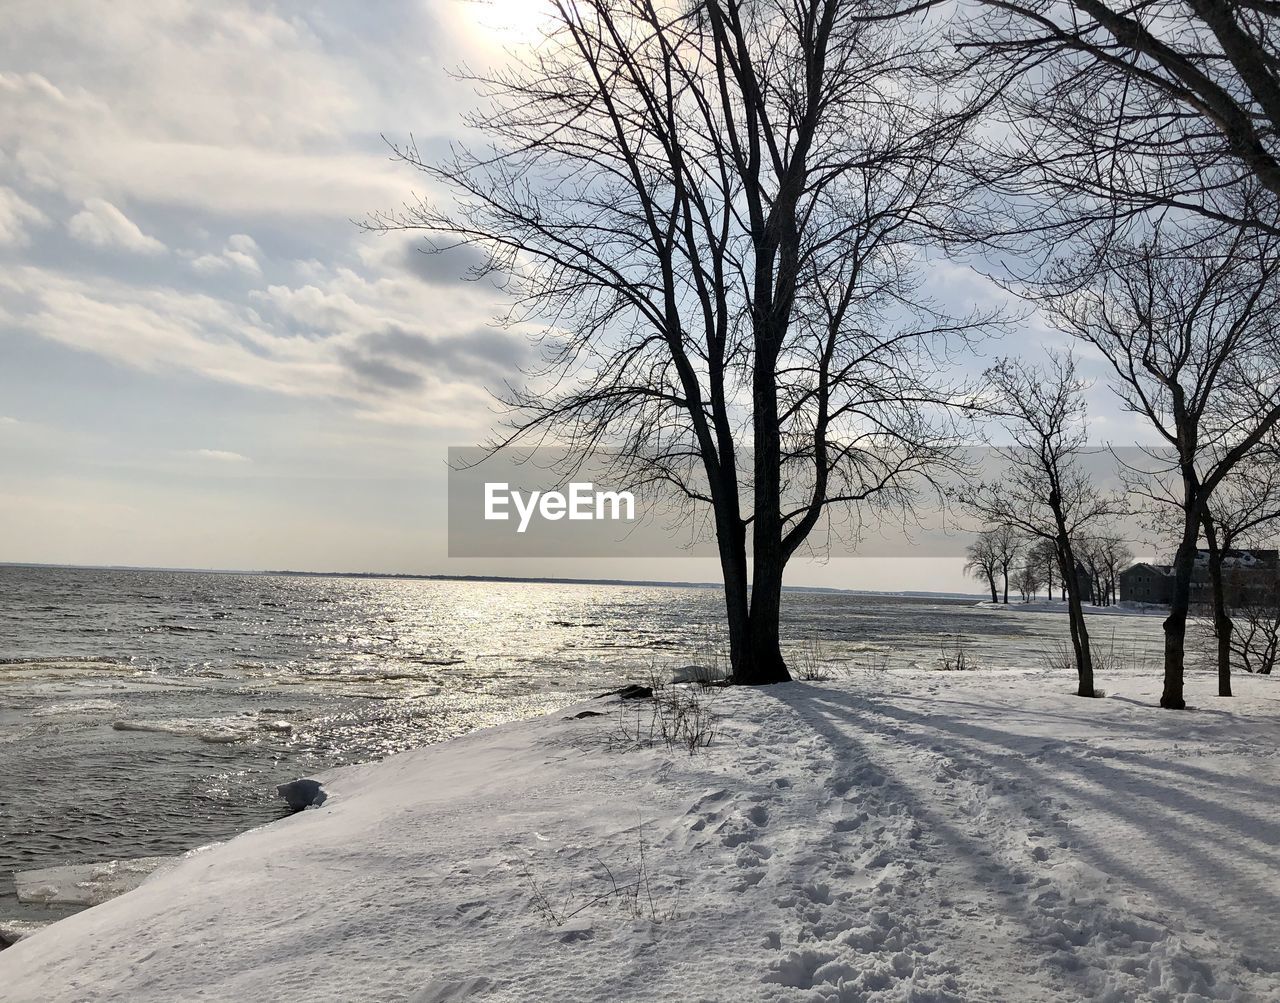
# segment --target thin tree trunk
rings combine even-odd
[[[1223,555],[1219,546],[1215,522],[1210,511],[1206,510],[1202,520],[1209,554],[1209,564],[1211,580],[1215,634],[1217,645],[1218,691],[1220,697],[1231,697],[1231,640],[1233,624],[1228,612],[1222,571]]]
[[[996,581],[994,573],[987,576],[991,593],[991,600],[993,605],[998,603],[998,593]]]
[[[1059,536],[1056,542],[1061,559],[1062,588],[1067,598],[1069,622],[1078,675],[1078,697],[1096,697],[1091,651],[1081,599],[1081,588],[1073,551],[1061,517],[1059,517]]]

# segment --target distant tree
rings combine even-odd
[[[1111,605],[1119,602],[1119,575],[1134,563],[1134,554],[1128,543],[1119,536],[1104,537],[1100,563],[1106,575],[1105,605]]]
[[[1230,636],[1231,650],[1241,668],[1250,673],[1270,675],[1280,655],[1280,603],[1273,598],[1269,601],[1249,601],[1236,608],[1234,623],[1236,628]]]
[[[987,531],[979,534],[967,549],[968,560],[964,567],[965,572],[981,580],[985,580],[989,586],[992,604],[998,603],[997,579],[1001,566],[1001,561],[998,549],[994,541],[992,531]]]
[[[1049,601],[1053,599],[1054,584],[1058,577],[1059,558],[1053,541],[1045,539],[1035,539],[1028,549],[1028,561],[1034,563],[1037,568],[1047,591],[1047,597]]]
[[[1225,476],[1203,509],[1202,523],[1208,554],[1213,610],[1213,633],[1216,640],[1216,660],[1220,696],[1231,696],[1231,655],[1236,649],[1233,643],[1234,624],[1227,601],[1223,552],[1259,542],[1280,520],[1280,456],[1270,440],[1263,448],[1245,458]],[[1252,598],[1242,604],[1251,607],[1248,617],[1248,639],[1240,650],[1242,654],[1256,654],[1260,640],[1267,636],[1266,623],[1273,618],[1259,612],[1266,602]],[[1274,657],[1274,646],[1263,645],[1262,652],[1270,649],[1271,655],[1262,655],[1258,660],[1269,667]],[[1273,581],[1268,591],[1274,593],[1280,582]]]
[[[1045,305],[1050,318],[1061,330],[1096,348],[1112,370],[1111,386],[1125,409],[1142,416],[1162,441],[1162,448],[1147,450],[1146,468],[1131,470],[1134,493],[1150,496],[1166,473],[1178,483],[1173,498],[1181,515],[1170,613],[1165,622],[1164,686],[1160,706],[1183,709],[1184,648],[1193,568],[1201,526],[1214,490],[1240,461],[1252,453],[1280,420],[1280,238],[1241,228],[1202,228],[1195,253],[1188,252],[1189,235],[1182,231],[1167,239],[1164,225],[1138,244],[1106,242],[1095,245],[1087,262],[1070,264],[1059,272],[1059,287]]]
[[[1121,509],[1118,500],[1100,492],[1077,461],[1086,441],[1086,411],[1082,396],[1086,385],[1076,376],[1074,360],[1069,356],[1052,357],[1045,372],[1018,360],[1006,359],[990,369],[986,375],[994,397],[991,409],[1002,417],[1013,444],[995,448],[1009,468],[993,480],[958,487],[953,494],[959,503],[981,519],[1002,524],[1021,534],[1052,543],[1059,558],[1059,572],[1068,601],[1069,625],[1078,674],[1078,696],[1096,697],[1087,627],[1082,607],[1083,593],[1073,541]]]
[[[1034,563],[1028,562],[1022,564],[1015,573],[1014,581],[1023,603],[1028,603],[1033,600],[1044,583],[1042,567]]]
[[[1007,523],[998,523],[989,531],[1003,580],[1003,604],[1008,605],[1010,581],[1010,570],[1021,555],[1023,543],[1020,533],[1014,526]]]
[[[1119,573],[1132,563],[1133,555],[1126,542],[1117,536],[1103,532],[1094,532],[1076,540],[1076,552],[1090,579],[1092,603],[1099,606],[1112,605],[1116,600]]]

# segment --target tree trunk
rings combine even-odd
[[[1183,691],[1186,624],[1190,605],[1191,581],[1194,569],[1199,526],[1198,501],[1193,498],[1184,506],[1184,528],[1174,564],[1175,577],[1169,615],[1163,625],[1165,637],[1164,684],[1159,706],[1169,709],[1186,709]]]
[[[1218,540],[1215,523],[1211,513],[1206,509],[1203,520],[1203,524],[1208,550],[1213,603],[1214,626],[1217,645],[1218,693],[1219,697],[1231,697],[1231,638],[1233,626],[1227,607],[1222,569],[1223,555]]]
[[[745,672],[750,659],[750,639],[749,604],[745,552],[741,534],[734,534],[738,535],[735,548],[735,540],[722,540],[720,545],[722,574],[724,583],[729,641],[730,673],[732,678],[737,678]]]
[[[993,573],[987,575],[991,594],[991,600],[993,605],[998,603],[998,594],[995,576]]]
[[[1077,695],[1091,698],[1096,696],[1091,651],[1081,599],[1081,588],[1073,551],[1063,521],[1059,519],[1059,534],[1057,545],[1061,560],[1061,573],[1062,589],[1067,598],[1070,630],[1076,661],[1078,677]]]
[[[755,320],[754,340],[757,352],[753,373],[754,519],[752,534],[752,578],[749,617],[749,636],[747,656],[743,671],[735,673],[735,681],[748,685],[763,685],[790,681],[791,677],[780,651],[781,590],[786,558],[783,552],[781,502],[781,449],[775,366],[782,335],[767,316]],[[758,273],[755,280],[759,286],[762,275]]]
[[[1009,576],[1007,566],[1003,571],[1003,604],[1008,605]]]
[[[790,681],[791,677],[780,649],[779,622],[780,603],[769,599],[758,606],[755,600],[755,591],[758,586],[753,586],[753,608],[750,623],[750,670],[744,682],[750,685],[764,685]]]

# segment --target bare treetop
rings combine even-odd
[[[929,299],[923,281],[928,248],[944,245],[977,182],[966,166],[974,104],[948,88],[942,67],[956,57],[936,13],[898,1],[774,0],[667,5],[643,0],[566,0],[555,5],[557,26],[544,43],[501,72],[468,74],[486,100],[471,122],[490,142],[430,162],[412,144],[396,153],[453,196],[452,203],[425,201],[371,220],[374,230],[423,230],[441,246],[474,243],[488,252],[480,272],[501,275],[512,295],[511,321],[542,325],[546,369],[501,394],[508,422],[496,445],[544,438],[577,451],[615,450],[630,486],[663,485],[712,507],[728,591],[746,590],[745,534],[753,534],[752,621],[775,626],[783,568],[821,522],[878,507],[900,511],[961,440],[952,418],[966,391],[955,375],[956,354],[993,327],[994,317],[978,310],[954,317]],[[767,675],[783,677],[774,637],[760,635],[751,648],[774,660]]]

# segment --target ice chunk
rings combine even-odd
[[[27,904],[58,904],[88,906],[96,905],[136,888],[159,867],[175,859],[167,856],[157,856],[45,868],[14,873],[18,901]]]
[[[0,948],[10,946],[51,924],[54,921],[28,921],[12,919],[2,919],[0,923]]]

